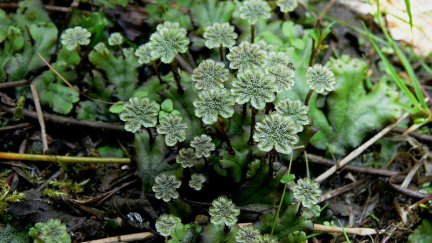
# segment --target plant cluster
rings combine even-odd
[[[91,120],[122,121],[127,132],[133,133],[137,168],[144,192],[153,193],[163,213],[152,227],[169,242],[302,242],[313,229],[313,220],[321,214],[318,199],[322,192],[319,185],[308,176],[295,181],[291,171],[292,157],[301,160],[296,151],[296,146],[314,146],[335,155],[344,154],[348,148],[356,147],[369,132],[393,120],[399,115],[398,94],[382,81],[367,90],[362,83],[368,73],[365,61],[344,55],[337,59],[332,58],[325,64],[314,64],[318,52],[324,48],[322,41],[329,32],[328,27],[321,33],[319,28],[305,31],[286,18],[298,6],[297,0],[279,0],[270,4],[264,0],[232,1],[182,1],[181,9],[161,12],[155,8],[147,8],[151,16],[147,23],[155,31],[134,44],[126,33],[115,32],[108,35],[103,30],[109,27],[109,18],[102,13],[94,12],[84,19],[73,13],[74,25],[60,33],[51,20],[42,14],[33,15],[37,22],[33,25],[27,12],[31,9],[38,13],[46,13],[41,4],[27,0],[20,3],[15,24],[4,12],[0,10],[0,20],[7,30],[0,32],[0,80],[19,80],[30,75],[29,71],[43,67],[43,63],[31,53],[37,50],[51,61],[53,67],[76,87],[86,87],[90,96],[100,100],[114,100],[119,102],[109,108],[107,104],[82,99],[77,91],[66,86],[60,78],[48,69],[33,78],[41,95],[41,104],[50,106],[56,113],[69,114],[75,109],[78,118]],[[46,223],[37,223],[30,233],[34,239],[48,242],[53,239],[48,231],[55,232],[57,242],[71,240],[60,220],[51,220]],[[21,194],[11,192],[7,184],[1,184],[0,199],[0,213],[7,208],[7,202],[23,199]],[[191,210],[195,206],[188,197],[200,197],[212,206],[199,212],[206,219],[199,221]],[[245,217],[244,208],[262,212],[256,215],[257,221],[241,229],[237,223]],[[78,191],[86,184],[51,181],[53,187]],[[59,50],[55,59],[53,44],[59,34]],[[182,11],[190,7],[190,16],[184,16]],[[279,20],[279,12],[285,13],[284,20]],[[214,186],[223,181],[223,188]],[[82,71],[83,67],[90,68],[86,73]],[[281,183],[286,189],[281,192]]]
[[[34,227],[30,228],[29,235],[33,238],[35,243],[71,243],[71,238],[67,230],[66,225],[62,223],[59,219],[49,219],[46,223],[40,222],[36,223]]]

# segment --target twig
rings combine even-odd
[[[389,183],[390,187],[396,191],[407,196],[415,198],[422,199],[428,196],[428,195],[423,194],[409,189],[405,188],[402,187],[397,185],[390,182]]]
[[[33,97],[37,115],[38,120],[40,125],[41,131],[41,136],[43,147],[43,152],[44,154],[47,150],[48,152],[48,144],[46,134],[45,123],[43,117],[42,109],[41,107],[37,89],[36,87],[36,83],[34,82],[30,85],[32,94]]]
[[[66,13],[73,11],[68,7],[64,7],[49,5],[44,5],[44,8],[49,11],[63,12],[67,12]],[[0,8],[18,8],[19,6],[19,4],[11,3],[0,3]]]
[[[32,82],[29,80],[22,80],[20,81],[14,81],[4,82],[0,83],[0,89],[13,88],[13,87],[24,86],[29,84]]]
[[[338,188],[324,194],[319,197],[319,202],[322,202],[333,197],[343,193],[357,187],[365,182],[366,182],[366,178],[365,178],[358,180],[349,184]]]
[[[18,124],[4,127],[0,127],[0,132],[2,132],[10,130],[15,130],[23,128],[25,128],[33,126],[31,123],[22,123]]]
[[[392,177],[397,176],[402,174],[401,172],[395,171],[391,171],[383,169],[368,168],[360,166],[357,166],[347,165],[343,167],[343,170],[365,174],[381,176],[386,177]],[[337,165],[337,163],[331,160],[312,154],[307,154],[308,158],[311,162],[320,164],[328,166],[333,166]]]
[[[0,159],[21,160],[39,161],[52,162],[56,162],[58,161],[64,163],[130,163],[130,158],[116,158],[94,157],[82,157],[66,156],[48,155],[26,154],[15,153],[7,152],[0,152]]]
[[[409,113],[405,113],[393,124],[389,125],[373,137],[367,141],[367,142],[360,146],[349,154],[336,165],[332,167],[315,179],[316,182],[321,182],[323,181],[329,177],[337,171],[338,167],[341,167],[345,165],[358,156],[365,150],[379,139],[389,132],[392,129],[400,122],[409,116]]]
[[[402,188],[407,188],[411,181],[413,177],[417,171],[423,164],[426,159],[429,155],[429,153],[425,153],[422,157],[414,166],[410,171],[404,180],[401,185]]]
[[[428,142],[432,142],[432,135],[422,134],[418,132],[412,132],[407,135],[409,135],[420,140],[426,141]],[[406,132],[407,130],[407,129],[399,127],[394,127],[392,131],[402,134]]]
[[[329,226],[318,224],[314,224],[314,227],[315,231],[333,232],[342,233],[345,231],[345,232],[349,234],[362,235],[362,236],[369,235],[380,234],[384,232],[381,230],[378,231],[374,229],[368,228],[349,228],[345,227],[342,229],[341,227],[333,226]]]
[[[124,126],[116,124],[114,124],[103,122],[99,122],[83,120],[76,119],[43,112],[43,114],[45,121],[47,121],[68,125],[73,125],[87,127],[102,129],[107,129],[111,130],[124,131]],[[22,114],[27,117],[34,118],[32,119],[37,119],[37,115],[36,112],[31,111],[27,109],[22,109]],[[12,108],[2,104],[0,104],[0,110],[6,111],[10,113],[14,113],[16,108]]]
[[[93,240],[84,242],[82,243],[108,243],[127,242],[131,242],[147,240],[152,238],[156,237],[156,235],[150,232],[141,232],[143,233],[139,233],[133,234],[123,235],[112,237],[97,240]]]

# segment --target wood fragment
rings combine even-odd
[[[44,153],[49,150],[48,145],[46,133],[45,124],[39,98],[38,93],[35,82],[33,82],[30,86],[36,110],[37,117],[40,125],[41,131],[41,138],[43,146],[43,153],[46,154]]]
[[[384,232],[382,230],[378,231],[374,229],[368,228],[351,228],[345,227],[342,229],[341,227],[333,226],[329,226],[318,224],[314,224],[314,227],[315,231],[333,232],[336,233],[343,233],[343,231],[344,231],[349,234],[361,235],[364,236],[369,235],[380,234]]]
[[[19,160],[41,161],[48,162],[57,162],[59,161],[63,163],[130,163],[130,158],[117,158],[95,157],[84,157],[66,156],[48,155],[26,154],[15,153],[5,152],[0,152],[0,159]]]

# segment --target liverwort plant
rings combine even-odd
[[[229,91],[223,88],[216,88],[209,90],[204,90],[199,92],[199,99],[194,101],[193,104],[195,107],[195,115],[201,118],[204,123],[208,125],[214,124],[218,130],[223,136],[228,148],[229,153],[233,155],[235,153],[225,129],[225,123],[223,119],[219,118],[219,114],[220,115],[225,118],[230,118],[234,113],[234,106],[235,102]]]
[[[231,93],[235,97],[235,101],[239,104],[244,104],[250,102],[252,107],[251,128],[249,143],[249,145],[253,145],[253,136],[254,132],[256,115],[258,110],[261,110],[265,108],[267,102],[273,102],[275,98],[275,93],[277,89],[274,77],[270,75],[266,75],[265,72],[259,69],[247,69],[242,72],[238,72],[237,78],[233,79]]]
[[[180,80],[180,75],[178,71],[177,63],[175,59],[176,54],[181,53],[185,53],[187,52],[190,41],[186,36],[187,32],[185,28],[180,27],[180,24],[176,22],[172,23],[172,22],[167,21],[163,24],[159,24],[157,27],[157,31],[151,35],[150,40],[150,44],[151,54],[155,59],[160,58],[162,62],[167,64],[171,64],[171,68],[173,73],[174,78],[177,84],[178,92],[181,96],[185,93],[181,85]]]
[[[293,121],[298,128],[299,126],[299,132],[303,131],[303,126],[307,125],[311,122],[308,116],[309,107],[306,106],[301,103],[301,101],[297,100],[292,100],[288,98],[282,101],[277,103],[275,107],[277,113],[283,116],[290,117]]]
[[[318,93],[323,93],[326,91],[332,91],[334,88],[335,82],[336,84],[334,73],[327,67],[320,64],[317,64],[312,67],[308,67],[306,74],[306,81],[310,88],[305,101],[305,105],[307,106],[309,102],[311,96],[313,92],[314,91]]]
[[[148,43],[141,45],[136,49],[135,54],[138,58],[138,62],[141,64],[147,64],[151,62],[152,64],[152,66],[155,72],[157,77],[158,77],[160,85],[165,83],[165,81],[163,81],[159,71],[157,67],[157,65],[155,61],[158,58],[156,58],[151,55],[151,44],[149,41]]]
[[[207,59],[200,63],[198,67],[194,69],[193,74],[192,72],[191,78],[195,83],[196,89],[201,90],[205,89],[206,90],[210,90],[214,88],[224,88],[224,84],[228,79],[229,72],[227,68],[226,70],[224,63],[216,62],[210,59]]]
[[[138,131],[142,126],[147,129],[150,127],[155,127],[157,123],[157,118],[160,106],[157,102],[150,99],[146,97],[134,97],[124,104],[123,110],[120,114],[120,119],[125,122],[125,130],[134,133]],[[151,135],[151,133],[148,129],[149,134]]]
[[[254,243],[260,235],[260,230],[256,228],[252,225],[247,225],[238,230],[238,231],[236,235],[236,241],[240,243]]]
[[[184,148],[180,149],[179,153],[176,158],[176,162],[182,164],[180,165],[184,168],[193,167],[195,159],[195,152],[193,148]]]
[[[162,214],[156,221],[155,226],[158,233],[165,237],[169,237],[171,235],[171,231],[175,228],[175,226],[178,221],[176,217],[174,215],[170,214]]]
[[[184,141],[186,138],[186,133],[188,126],[187,124],[183,122],[183,118],[178,114],[173,114],[171,113],[161,119],[160,118],[160,123],[157,127],[157,132],[160,134],[165,134],[165,141],[167,146],[173,146],[180,142]]]
[[[238,34],[234,32],[234,27],[228,23],[216,23],[211,26],[207,27],[203,35],[206,40],[205,44],[207,48],[211,49],[215,48],[219,48],[219,52],[220,58],[223,63],[224,59],[224,47],[229,48],[235,45]]]
[[[268,19],[272,16],[271,15],[270,13],[271,9],[269,5],[266,1],[260,0],[247,0],[249,1],[244,1],[242,7],[241,5],[239,9],[240,11],[240,17],[248,20],[249,24],[251,24],[251,43],[254,43],[255,29],[255,25],[259,18]]]
[[[291,153],[293,149],[294,144],[298,143],[299,139],[297,134],[301,129],[297,126],[296,126],[294,122],[290,117],[282,116],[276,113],[270,115],[263,118],[262,122],[257,123],[256,128],[256,132],[254,135],[254,140],[258,142],[258,148],[263,151],[269,152],[269,173],[272,177],[273,171],[273,163],[277,152],[287,154]]]
[[[215,145],[212,141],[211,137],[207,135],[203,134],[201,136],[197,136],[193,138],[195,139],[189,145],[195,149],[195,158],[199,158],[203,157],[206,163],[207,164],[208,164],[208,160],[207,158],[211,156],[211,151],[215,150]]]
[[[237,46],[230,48],[230,52],[227,56],[227,59],[231,61],[230,66],[228,66],[232,69],[237,69],[240,71],[249,68],[257,68],[265,65],[267,53],[261,49],[260,45],[247,42],[241,42],[239,46]]]
[[[114,32],[116,33],[112,33],[108,39],[108,44],[111,46],[118,46],[121,54],[124,59],[125,57],[125,56],[121,46],[122,45],[124,41],[123,36],[118,32]]]
[[[227,227],[234,225],[237,221],[237,217],[240,213],[240,209],[237,207],[235,205],[232,201],[225,196],[220,196],[212,202],[212,206],[209,208],[209,212],[211,216],[210,221],[214,224],[223,224]],[[229,227],[227,230],[225,227],[225,232],[229,232]]]
[[[81,27],[82,26],[75,26],[77,27],[67,29],[61,36],[61,42],[69,51],[73,51],[77,49],[79,54],[79,46],[82,45],[88,45],[90,42],[91,33],[86,29]]]
[[[157,176],[155,179],[155,183],[152,187],[152,189],[155,193],[155,195],[157,199],[161,199],[166,202],[168,202],[172,199],[176,199],[180,196],[179,195],[176,189],[179,188],[182,182],[175,177],[174,175],[169,175],[164,174]]]
[[[301,202],[303,206],[310,209],[311,208],[318,203],[318,200],[321,195],[322,191],[321,190],[318,182],[313,181],[308,177],[301,179],[298,180],[296,185],[293,188],[293,195],[295,199]]]
[[[297,8],[298,4],[298,0],[277,0],[276,2],[277,6],[281,7],[280,8],[280,11],[284,13],[284,20],[285,22],[288,18],[288,13],[291,12],[292,12]]]
[[[203,184],[206,180],[206,177],[202,174],[192,174],[191,179],[189,182],[189,186],[197,191],[200,191],[202,189],[203,185]]]

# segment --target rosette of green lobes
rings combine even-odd
[[[195,115],[200,118],[205,124],[210,125],[214,123],[218,120],[219,115],[225,118],[231,117],[234,113],[234,107],[235,101],[227,89],[215,88],[213,89],[200,91],[198,95],[200,97],[192,103],[195,107]]]
[[[176,158],[176,162],[182,164],[180,165],[184,168],[193,167],[195,159],[195,152],[193,148],[184,148],[180,149],[179,153]]]
[[[231,93],[235,97],[235,101],[239,104],[243,104],[250,101],[251,104],[255,109],[260,110],[264,109],[266,105],[266,102],[273,102],[275,98],[274,92],[276,92],[277,88],[274,77],[270,75],[266,75],[265,72],[260,69],[252,69],[248,68],[247,70],[241,71],[237,74],[237,78],[233,79]]]
[[[275,107],[277,113],[283,116],[290,117],[299,128],[299,132],[303,131],[303,126],[304,126],[310,123],[310,119],[308,116],[309,107],[304,105],[301,101],[297,100],[292,100],[288,98],[277,103]]]
[[[296,7],[297,9],[298,4],[298,0],[277,0],[276,4],[280,7],[280,11],[284,13],[289,12],[291,12],[295,10]]]
[[[280,64],[286,66],[290,63],[290,59],[288,55],[286,53],[282,52],[279,52],[271,51],[267,53],[269,54],[268,55],[266,59],[267,61],[266,63],[267,67],[272,67],[278,64]]]
[[[205,31],[203,35],[203,37],[206,39],[205,44],[208,49],[217,48],[221,46],[226,47],[231,47],[235,45],[238,34],[234,32],[234,26],[233,26],[228,23],[216,23],[211,26],[208,26]]]
[[[257,239],[260,234],[260,230],[256,228],[252,225],[246,225],[238,230],[236,236],[236,241],[242,243],[255,243]]]
[[[186,123],[183,122],[183,119],[181,115],[177,114],[169,114],[161,119],[160,118],[160,123],[157,127],[157,132],[160,134],[165,134],[165,142],[167,146],[173,146],[178,143],[176,142],[181,142],[185,140],[186,138],[186,132],[188,127]]]
[[[192,72],[191,78],[195,83],[196,89],[201,90],[205,89],[206,90],[210,90],[214,88],[224,88],[224,82],[228,80],[229,71],[225,67],[223,63],[218,62],[208,59],[200,63],[198,67],[194,69],[193,74]]]
[[[231,61],[229,68],[233,69],[239,69],[239,71],[249,68],[256,68],[264,66],[266,62],[266,51],[262,50],[258,44],[252,44],[248,42],[244,41],[238,46],[230,48],[230,52],[227,56],[227,59]]]
[[[160,219],[157,219],[155,224],[157,232],[163,236],[167,237],[171,235],[171,231],[175,228],[176,223],[178,222],[176,217],[174,215],[170,214],[163,214],[158,218]]]
[[[256,44],[260,46],[261,49],[267,52],[271,52],[275,50],[275,46],[267,43],[266,41],[262,40],[261,40],[256,43]]]
[[[135,56],[138,57],[138,62],[141,64],[146,64],[156,59],[151,54],[151,44],[149,41],[148,43],[141,45],[137,48],[135,52]]]
[[[319,198],[321,195],[322,191],[321,191],[319,183],[316,182],[311,180],[310,178],[306,177],[307,178],[300,179],[298,180],[296,185],[292,188],[294,198],[301,202],[303,206],[310,209],[311,208],[318,203]]]
[[[123,42],[123,37],[120,33],[116,32],[111,34],[108,40],[108,44],[112,46],[119,45],[121,45]]]
[[[265,116],[262,122],[257,123],[256,127],[256,131],[254,135],[253,134],[254,141],[258,142],[258,147],[261,151],[265,151],[267,152],[275,148],[276,151],[284,154],[288,154],[292,152],[293,146],[294,144],[298,143],[299,139],[297,135],[299,128],[294,122],[291,118],[277,114],[278,113],[274,113],[269,116]]]
[[[274,238],[269,234],[264,234],[266,235],[260,235],[258,236],[256,241],[254,242],[261,243],[278,243],[278,240]]]
[[[195,139],[189,145],[195,149],[195,155],[197,158],[206,157],[206,158],[210,157],[211,153],[211,151],[214,151],[215,149],[215,145],[212,141],[212,139],[210,136],[203,134],[201,136],[197,136],[193,138]]]
[[[240,13],[240,17],[244,19],[247,19],[249,23],[253,25],[257,22],[259,18],[268,19],[271,17],[271,12],[270,14],[271,9],[269,5],[266,1],[260,0],[250,0],[248,1],[244,1],[242,7],[241,5],[239,9]]]
[[[234,225],[237,221],[237,217],[240,213],[240,209],[237,207],[235,205],[232,201],[225,196],[221,196],[212,202],[212,206],[209,208],[209,212],[211,216],[210,221],[214,224],[224,224],[228,226]]]
[[[206,180],[206,177],[202,174],[192,174],[191,179],[189,182],[189,186],[194,189],[198,191],[202,190],[203,184]]]
[[[80,45],[88,45],[90,42],[91,33],[86,29],[81,27],[82,26],[77,26],[75,27],[66,29],[64,33],[61,36],[61,43],[66,46],[66,49],[70,50],[68,51],[72,51],[74,50]]]
[[[274,65],[268,65],[266,72],[268,75],[274,77],[275,82],[277,89],[276,89],[278,92],[291,90],[295,83],[294,76],[294,71],[286,65],[278,64]]]
[[[125,122],[125,130],[134,133],[139,130],[141,126],[148,127],[155,127],[157,123],[157,117],[160,107],[160,106],[157,102],[150,99],[146,97],[134,97],[124,104],[124,110],[120,115],[120,119]]]
[[[157,26],[157,31],[151,35],[150,39],[150,43],[151,55],[154,59],[160,58],[162,62],[167,64],[173,61],[177,53],[183,53],[187,52],[190,41],[186,36],[187,32],[185,28],[180,27],[179,23],[166,22]]]
[[[310,88],[311,89],[318,93],[322,93],[326,91],[332,91],[334,88],[335,82],[336,84],[334,73],[327,67],[320,64],[316,64],[312,67],[307,68],[306,77],[306,81]]]
[[[172,199],[176,199],[180,196],[179,195],[176,189],[179,188],[182,182],[175,177],[174,175],[169,175],[164,174],[157,176],[155,179],[155,183],[152,187],[152,189],[155,193],[155,195],[157,199],[161,199],[166,202],[168,202]]]

